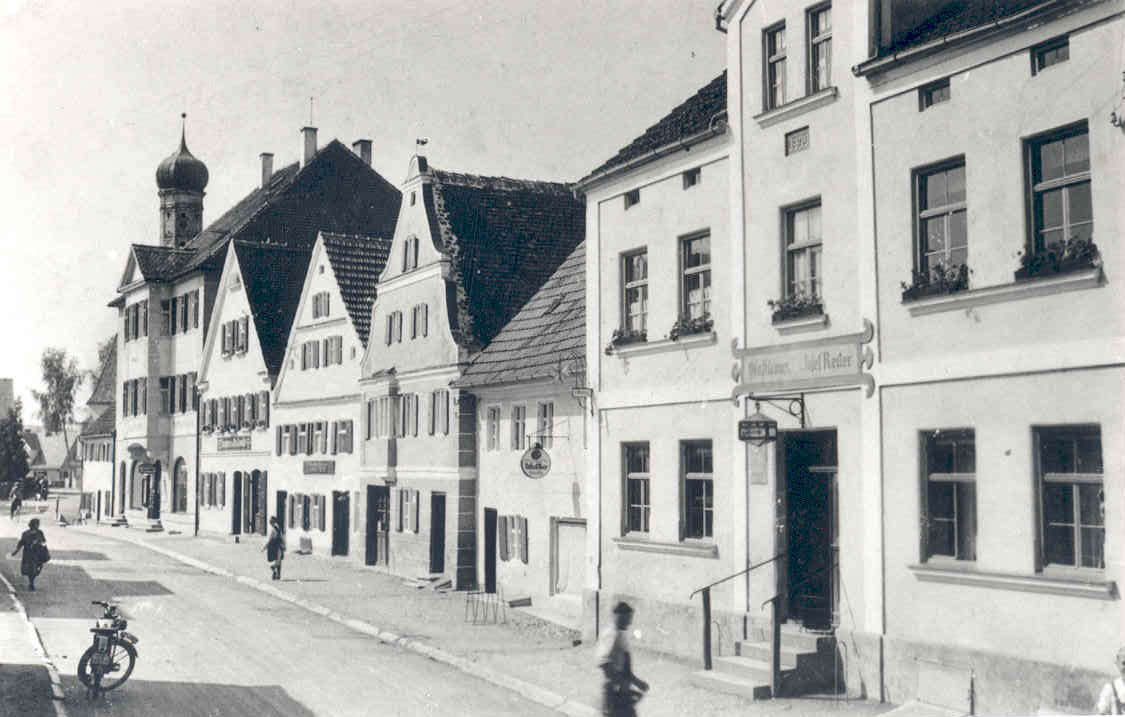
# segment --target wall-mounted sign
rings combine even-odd
[[[771,346],[739,349],[734,346],[732,355],[741,362],[735,365],[733,373],[736,383],[732,396],[854,385],[865,385],[867,397],[872,396],[874,389],[874,378],[863,371],[873,365],[874,355],[870,347],[865,347],[873,338],[875,327],[865,318],[863,332],[841,336]]]
[[[220,436],[217,440],[217,450],[222,451],[247,450],[251,448],[251,435],[235,435],[233,436]]]
[[[520,463],[521,470],[525,476],[535,479],[542,478],[550,471],[551,465],[551,460],[546,450],[542,448],[540,444],[536,443],[521,456]]]
[[[303,475],[333,475],[335,472],[335,460],[312,460],[303,462]]]
[[[155,464],[150,462],[144,462],[137,465],[137,470],[141,475],[150,476],[155,474]]]

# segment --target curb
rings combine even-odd
[[[16,610],[22,618],[27,627],[30,639],[37,655],[41,658],[48,673],[52,696],[51,703],[57,717],[69,717],[63,703],[64,697],[60,675],[46,649],[39,632],[27,614],[22,602],[18,598],[13,585],[8,581],[4,575],[0,574],[0,582],[8,589],[10,597]]]
[[[524,680],[493,669],[414,638],[406,638],[362,620],[347,617],[326,607],[311,602],[256,579],[240,575],[168,549],[150,544],[142,539],[93,531],[85,528],[76,528],[82,532],[133,544],[211,574],[230,578],[244,585],[324,617],[355,631],[375,638],[384,643],[397,646],[453,668],[494,685],[515,692],[524,698],[539,705],[573,717],[598,717],[602,714],[600,710]],[[57,679],[57,670],[51,680]]]

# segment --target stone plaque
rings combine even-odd
[[[217,449],[220,451],[251,450],[251,435],[235,435],[233,436],[220,436],[217,440]]]
[[[335,460],[312,460],[303,462],[303,475],[333,475],[335,472]]]

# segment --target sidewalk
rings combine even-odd
[[[407,586],[402,579],[342,561],[290,553],[285,560],[282,582],[272,582],[261,546],[265,540],[255,535],[238,544],[218,538],[149,534],[136,529],[85,526],[74,529],[140,544],[209,572],[224,574],[265,592],[324,615],[357,630],[426,655],[488,681],[515,690],[537,702],[571,715],[600,715],[600,673],[596,668],[592,644],[573,645],[575,633],[508,608],[506,624],[474,625],[465,622],[465,593],[443,593]],[[634,662],[638,674],[654,687],[639,706],[644,717],[727,715],[749,711],[762,715],[781,713],[796,715],[832,713],[876,714],[891,707],[875,703],[814,698],[751,702],[738,697],[710,692],[690,685],[688,679],[698,665],[647,650],[634,642]],[[641,614],[634,626],[642,632],[659,627],[646,624]]]

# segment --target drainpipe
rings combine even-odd
[[[116,489],[117,483],[116,434],[116,428],[111,432],[111,492],[110,513],[116,515],[113,511],[117,503]]]
[[[198,536],[200,523],[199,506],[200,475],[199,474],[200,465],[201,435],[200,409],[201,403],[198,385],[193,387],[193,403],[196,415],[195,434],[195,492],[193,497],[194,507],[194,517],[193,536]]]

